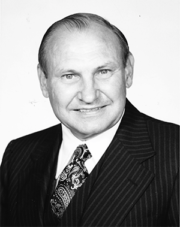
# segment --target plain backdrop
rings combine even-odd
[[[59,122],[54,115],[48,100],[43,97],[40,90],[36,69],[38,48],[43,35],[49,26],[56,21],[70,14],[80,12],[88,12],[98,14],[104,17],[117,26],[125,35],[129,43],[130,49],[135,58],[134,82],[132,87],[128,91],[128,98],[140,111],[159,119],[170,122],[180,124],[180,110],[179,106],[180,88],[179,84],[180,68],[180,47],[179,43],[180,37],[180,0],[1,0],[1,31],[1,39],[0,94],[0,162],[6,146],[13,139],[51,126]]]

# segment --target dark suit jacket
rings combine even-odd
[[[141,113],[127,101],[125,113],[119,128],[113,140],[99,162],[89,176],[83,186],[79,188],[59,223],[59,226],[178,226],[178,158],[179,148],[178,144],[179,136],[179,127],[173,124],[156,120]],[[1,171],[1,224],[12,226],[43,226],[43,216],[47,191],[50,180],[52,177],[52,170],[55,165],[58,153],[62,140],[61,124],[15,140],[8,145],[2,162]]]

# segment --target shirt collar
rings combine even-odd
[[[92,155],[92,156],[96,163],[97,163],[102,155],[106,150],[110,144],[120,124],[122,118],[124,114],[124,110],[123,113],[120,119],[114,126],[102,133],[92,138],[83,141],[74,136],[70,130],[64,125],[62,125],[63,138],[63,142],[64,150],[66,150],[68,158],[69,157],[71,157],[76,147],[82,144],[86,144],[88,147]]]
[[[75,149],[80,145],[85,143],[88,147],[92,155],[92,158],[88,159],[85,164],[87,168],[89,173],[90,173],[107,149],[113,139],[116,132],[120,124],[120,123],[125,111],[123,111],[123,113],[119,121],[113,127],[106,131],[100,134],[95,137],[85,141],[82,141],[75,137],[67,127],[62,124],[62,132],[63,138],[58,158],[58,162],[56,174],[57,179],[59,175],[67,164],[71,159]]]

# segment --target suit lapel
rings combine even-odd
[[[53,165],[56,161],[62,139],[61,132],[61,128],[57,126],[55,131],[50,135],[44,135],[36,149],[34,151],[31,157],[32,159],[31,167],[26,171],[19,177],[19,190],[20,196],[18,202],[18,206],[19,224],[23,225],[36,226],[43,226],[43,219],[44,205],[50,180],[50,175],[53,168]],[[23,209],[27,209],[29,212],[22,212]],[[26,205],[24,208],[24,204]]]
[[[140,113],[127,101],[125,114],[118,130],[111,144],[82,187],[77,192],[61,220],[61,226],[74,226],[78,225],[87,226],[116,226],[123,222],[124,219],[145,191],[155,176],[152,172],[143,167],[142,163],[148,159],[154,156],[154,152],[151,147],[145,121],[142,114]]]
[[[110,147],[110,152],[106,160],[103,164],[101,168],[101,172],[93,187],[93,190],[88,202],[86,211],[85,212],[81,224],[87,226],[116,226],[121,223],[132,208],[142,195],[154,177],[151,171],[145,169],[139,162],[134,159],[127,149],[120,141],[115,140]]]

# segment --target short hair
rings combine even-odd
[[[127,40],[123,33],[115,26],[105,19],[95,14],[87,13],[77,13],[68,16],[54,23],[49,27],[44,35],[39,48],[38,58],[39,64],[42,70],[46,76],[46,78],[48,73],[47,70],[46,47],[49,39],[50,39],[53,33],[61,26],[65,26],[67,29],[72,28],[83,29],[89,27],[91,24],[91,22],[94,22],[110,29],[118,38],[122,52],[122,61],[124,68],[126,65],[127,60],[130,52]]]

